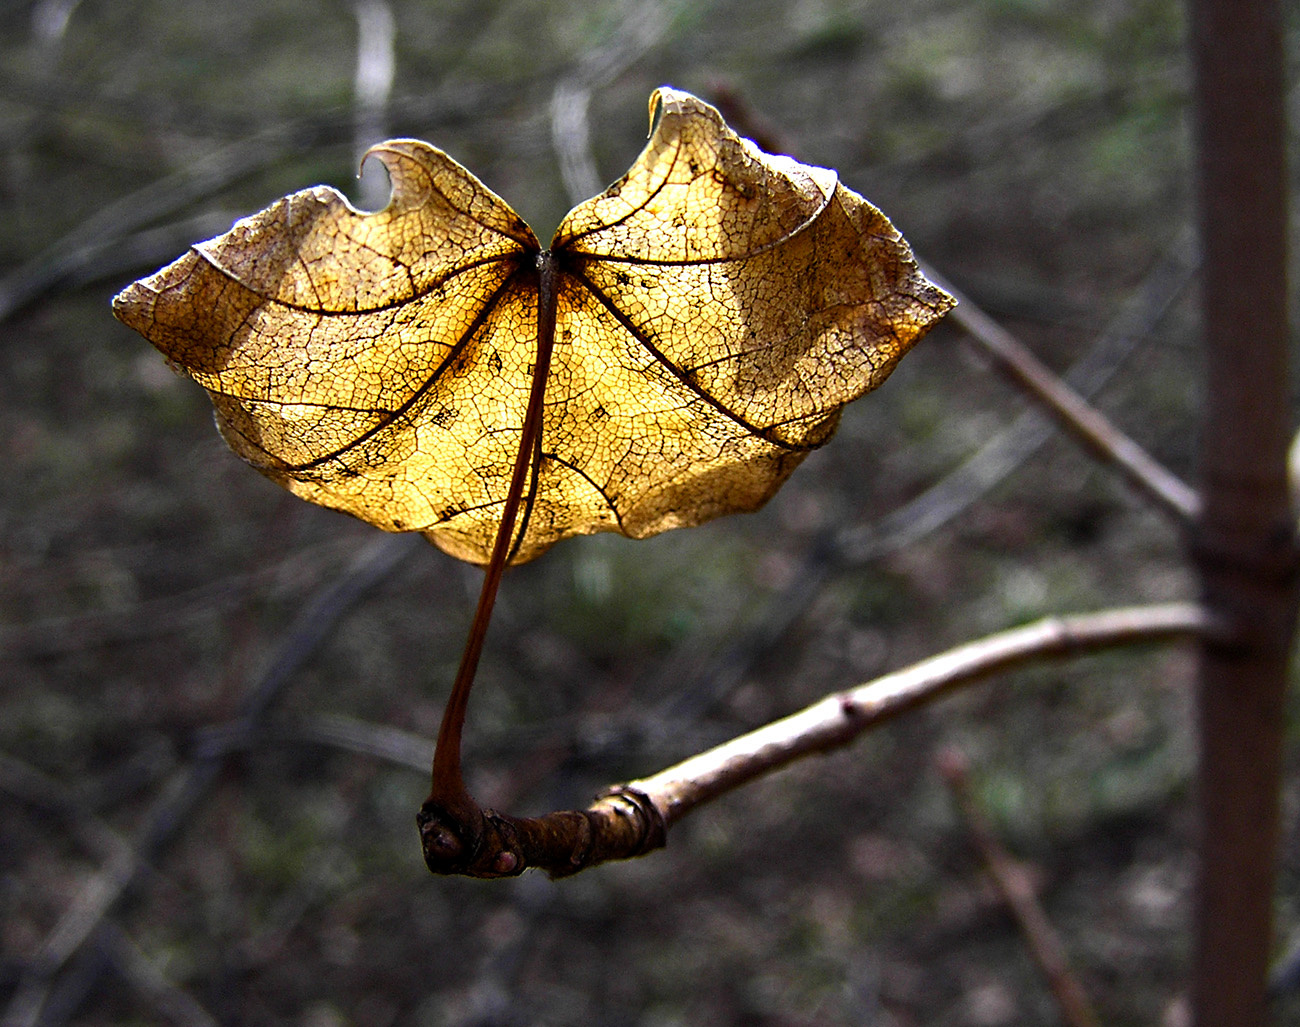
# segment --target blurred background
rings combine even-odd
[[[1193,477],[1200,396],[1185,29],[1176,0],[645,0],[564,4],[509,0],[268,0],[258,3],[41,0],[0,6],[0,1006],[4,1024],[505,1025],[1016,1025],[1060,1022],[1050,995],[985,873],[935,758],[956,747],[970,759],[974,796],[1031,877],[1105,1023],[1177,1025],[1187,960],[1191,853],[1189,654],[1176,646],[1127,651],[1000,676],[704,808],[674,830],[667,851],[556,883],[537,875],[493,883],[428,876],[414,828],[436,727],[482,576],[415,537],[391,536],[294,499],[238,461],[214,433],[208,399],[108,311],[114,292],[285,193],[326,181],[369,209],[384,204],[387,183],[355,176],[360,151],[388,135],[425,138],[463,162],[547,238],[566,210],[624,172],[643,144],[649,91],[666,82],[714,101],[743,133],[807,162],[832,167],[889,215],[923,258],[1008,327],[1179,475]],[[1175,527],[1034,416],[952,325],[939,326],[762,512],[638,542],[608,536],[572,540],[507,576],[469,718],[470,785],[482,802],[523,814],[583,804],[606,784],[640,776],[837,690],[969,639],[1043,615],[1193,596]],[[1294,773],[1286,796],[1278,951],[1300,930],[1300,827]],[[1300,1009],[1282,996],[1278,1023]]]

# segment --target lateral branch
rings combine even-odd
[[[670,828],[692,810],[752,780],[810,754],[823,753],[848,744],[870,728],[999,671],[1038,660],[1071,656],[1122,645],[1217,635],[1224,630],[1199,603],[1173,603],[1111,609],[1087,614],[1055,616],[979,639],[842,692],[835,693],[798,712],[690,758],[655,775],[610,789],[584,810],[559,811],[526,819],[483,808],[474,825],[458,824],[443,810],[426,805],[417,816],[427,865],[434,873],[489,878],[515,876],[532,866],[565,877],[606,861],[637,857],[665,845]],[[460,844],[445,844],[453,836]]]

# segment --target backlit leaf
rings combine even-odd
[[[396,139],[371,149],[391,174],[393,199],[380,213],[362,214],[324,185],[288,196],[120,293],[113,310],[210,392],[224,438],[248,462],[301,497],[353,514],[386,530],[420,530],[453,556],[487,562],[517,455],[539,344],[539,316],[553,303],[554,342],[541,425],[511,559],[520,563],[569,535],[611,530],[638,538],[762,505],[810,450],[829,439],[844,404],[881,384],[905,352],[953,303],[919,274],[906,243],[880,211],[838,182],[835,172],[764,154],[725,125],[716,110],[690,95],[663,87],[651,97],[653,135],[625,177],[566,215],[547,252],[512,209],[449,156],[421,141]]]

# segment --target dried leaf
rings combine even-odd
[[[954,302],[920,275],[903,239],[879,210],[839,183],[834,172],[765,154],[732,132],[713,108],[688,94],[663,87],[651,96],[652,135],[626,176],[567,215],[547,252],[513,210],[449,156],[421,141],[396,139],[373,148],[393,180],[392,202],[377,214],[360,214],[336,191],[323,185],[284,198],[119,294],[113,310],[210,392],[222,434],[237,453],[295,494],[393,531],[420,530],[450,554],[487,563],[510,483],[547,312],[554,312],[554,347],[513,562],[528,560],[565,536],[611,530],[638,538],[762,505],[809,451],[830,438],[844,404],[882,383],[902,355]]]

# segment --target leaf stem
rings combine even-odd
[[[537,255],[536,268],[539,282],[537,324],[537,349],[527,407],[509,488],[469,634],[441,723],[434,753],[430,794],[422,809],[420,821],[427,859],[431,832],[426,828],[430,811],[435,809],[460,830],[453,832],[460,841],[441,835],[439,846],[459,850],[472,839],[459,838],[464,831],[475,835],[481,830],[482,812],[464,784],[461,763],[461,739],[470,694],[486,638],[499,585],[515,544],[515,527],[526,489],[539,456],[542,415],[555,333],[556,299],[554,264],[548,251]]]

